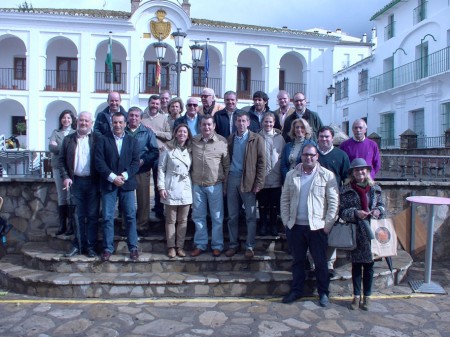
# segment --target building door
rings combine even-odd
[[[57,85],[56,89],[60,91],[77,91],[77,75],[78,59],[76,58],[57,57],[57,64],[56,83]]]
[[[250,99],[251,97],[251,68],[242,67],[238,67],[237,70],[237,90],[238,98],[246,99]]]
[[[418,136],[417,143],[418,148],[424,148],[425,146],[425,139],[424,118],[424,109],[418,109],[413,111],[412,110],[413,124],[413,130],[417,135]]]

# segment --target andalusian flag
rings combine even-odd
[[[208,82],[209,64],[209,57],[208,48],[208,44],[206,43],[205,57],[204,74],[204,78],[205,86],[208,86]]]
[[[107,66],[107,70],[112,74],[113,70],[112,53],[112,41],[111,37],[109,37],[109,41],[107,51],[105,62],[106,66]]]

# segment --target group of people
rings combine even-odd
[[[354,121],[352,129],[354,136],[337,147],[333,145],[334,129],[323,124],[318,114],[308,109],[305,94],[295,93],[292,108],[289,93],[283,90],[277,94],[279,109],[272,111],[269,107],[267,94],[261,91],[253,93],[253,105],[247,110],[237,109],[237,92],[227,91],[224,95],[224,106],[216,102],[213,89],[207,87],[200,93],[201,107],[197,98],[191,96],[184,105],[180,97],[171,98],[170,91],[150,96],[146,110],[131,106],[127,113],[122,107],[120,93],[109,92],[106,108],[97,115],[94,125],[92,113],[84,111],[77,118],[67,109],[60,114],[60,127],[50,136],[49,148],[53,155],[52,163],[58,194],[60,225],[57,234],[73,234],[73,228],[67,220],[67,198],[69,194],[76,205],[80,235],[74,239],[72,249],[64,255],[69,257],[84,253],[91,257],[96,257],[99,206],[101,200],[103,239],[102,261],[108,261],[114,252],[114,221],[117,203],[126,225],[128,248],[132,262],[139,258],[137,243],[139,230],[147,230],[150,207],[150,177],[152,172],[155,203],[153,210],[157,216],[165,219],[167,254],[170,258],[187,256],[184,247],[189,212],[192,206],[192,220],[195,224],[194,247],[189,256],[196,257],[211,249],[214,258],[223,254],[232,258],[239,250],[239,227],[241,210],[245,214],[246,236],[244,257],[253,258],[258,229],[257,206],[259,211],[259,235],[278,235],[277,220],[280,213],[293,259],[291,292],[282,299],[285,304],[302,297],[309,251],[313,261],[317,279],[320,305],[328,305],[329,273],[333,271],[336,252],[327,246],[327,235],[338,216],[345,221],[358,223],[357,249],[351,253],[354,294],[353,308],[361,307],[368,309],[373,277],[373,261],[370,252],[370,231],[365,231],[368,219],[383,217],[384,211],[380,188],[372,180],[381,166],[377,144],[366,137],[367,125],[363,119]],[[225,251],[223,226],[226,213],[229,241]],[[208,234],[208,214],[211,222],[211,243]],[[361,279],[363,279],[363,297],[361,297]]]

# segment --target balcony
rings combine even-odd
[[[95,72],[95,92],[108,92],[112,90],[122,93],[126,93],[127,85],[127,73],[114,73],[113,83],[111,84],[110,72]]]
[[[421,79],[444,73],[450,70],[450,46],[436,52],[394,69],[377,76],[370,79],[370,94],[372,95],[404,85],[412,83]]]
[[[243,81],[237,83],[237,95],[239,99],[252,99],[253,95],[254,92],[259,91],[265,91],[265,81],[261,80],[250,80],[252,81],[247,81],[243,82]]]
[[[168,90],[172,93],[176,93],[176,74],[171,74],[167,75],[165,74],[161,74],[160,89],[158,88],[154,74],[140,73],[139,76],[139,93],[155,94],[159,94],[160,91],[164,90]]]
[[[282,83],[280,83],[279,88],[279,90],[284,90],[288,92],[291,98],[293,98],[294,95],[299,92],[304,93],[306,93],[306,84],[302,83],[286,82]]]
[[[78,73],[77,71],[57,70],[45,70],[45,77],[46,81],[44,91],[55,91],[76,92],[77,90],[77,77]]]
[[[426,19],[427,13],[427,3],[425,0],[424,2],[415,8],[413,12],[414,20],[414,24],[416,24]]]
[[[394,37],[394,32],[395,22],[391,22],[391,23],[386,26],[385,25],[384,32],[384,40],[386,41]]]
[[[222,86],[222,78],[208,78],[207,86],[203,78],[199,82],[197,79],[193,79],[192,86],[192,91],[191,95],[194,96],[200,96],[201,93],[204,87],[208,87],[213,89],[215,93],[216,97],[223,97]]]
[[[11,68],[0,68],[0,90],[27,90],[27,82],[25,78],[21,79],[17,79],[17,72],[15,75],[15,69]]]

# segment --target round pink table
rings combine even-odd
[[[406,198],[411,203],[429,205],[429,215],[427,229],[427,240],[425,256],[425,270],[424,281],[420,280],[413,280],[409,282],[413,292],[437,294],[446,294],[446,291],[437,283],[431,281],[432,261],[433,246],[434,226],[434,205],[450,205],[450,198],[427,196],[411,196]]]

